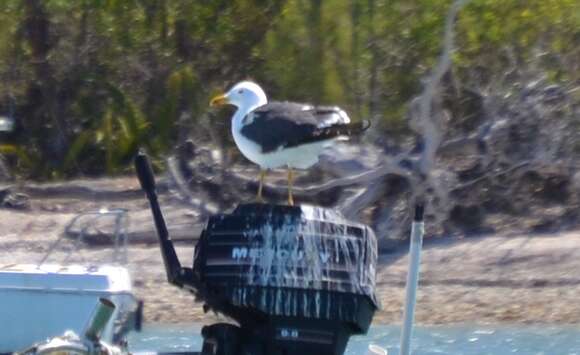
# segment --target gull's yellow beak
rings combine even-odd
[[[210,100],[210,105],[212,107],[224,105],[229,103],[229,101],[225,94],[223,94],[221,95],[216,96]]]

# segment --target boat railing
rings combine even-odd
[[[87,237],[96,232],[102,237],[110,240],[101,242],[111,242],[113,245],[113,253],[110,262],[114,264],[126,265],[128,261],[128,243],[129,217],[128,210],[124,208],[103,208],[95,211],[88,211],[80,213],[73,218],[66,226],[63,233],[50,247],[38,264],[39,267],[46,262],[62,244],[63,240],[68,237],[73,236],[73,247],[69,249],[67,254],[61,262],[65,263],[69,261],[74,252],[87,242]],[[106,233],[101,231],[103,225],[112,230]],[[112,223],[103,223],[103,220],[109,220],[112,219]]]

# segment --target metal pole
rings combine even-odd
[[[410,355],[410,344],[412,335],[417,291],[419,277],[420,261],[420,256],[424,232],[424,225],[423,216],[424,208],[422,204],[415,205],[415,213],[411,233],[409,255],[409,269],[407,277],[406,290],[406,294],[403,325],[400,342],[400,355]]]

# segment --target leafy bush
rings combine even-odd
[[[240,79],[252,78],[265,86],[269,95],[275,98],[339,104],[358,118],[376,118],[380,128],[395,138],[406,133],[404,117],[406,104],[419,91],[421,79],[434,61],[440,46],[443,17],[450,2],[431,0],[397,1],[375,0],[329,1],[272,0],[200,1],[162,0],[3,0],[0,4],[0,79],[0,115],[13,109],[18,128],[9,141],[16,166],[26,175],[39,178],[123,172],[138,147],[143,146],[159,157],[189,135],[227,145],[229,134],[226,122],[207,118],[207,101],[210,95]],[[496,80],[510,80],[509,71],[532,65],[541,68],[552,81],[577,82],[580,78],[580,3],[575,0],[532,0],[524,1],[472,0],[459,17],[455,67],[445,87],[460,91],[464,88],[482,89]],[[195,132],[187,132],[192,122],[198,123]]]

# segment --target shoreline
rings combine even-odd
[[[423,248],[420,280],[415,317],[417,324],[423,326],[465,324],[490,325],[537,324],[580,325],[580,230],[540,235],[509,234],[459,238],[433,238],[425,240]],[[146,200],[137,194],[132,198],[109,200],[70,196],[31,196],[31,209],[26,211],[0,209],[0,248],[5,252],[0,255],[0,265],[14,263],[36,263],[41,260],[54,242],[62,235],[64,228],[79,211],[94,210],[105,206],[109,208],[129,208],[132,226],[143,226],[141,216],[151,223]],[[151,243],[129,243],[128,268],[133,278],[134,290],[137,297],[144,300],[144,323],[149,324],[213,323],[226,318],[203,313],[201,304],[194,301],[193,295],[168,284],[155,235],[151,233]],[[374,315],[374,324],[396,325],[401,323],[408,261],[406,246],[395,253],[380,255],[377,270],[377,297],[382,301],[382,309]],[[109,259],[112,254],[113,247],[84,245],[73,254],[72,262],[86,263]],[[196,224],[195,211],[176,203],[166,192],[160,195],[163,208],[178,218],[186,218],[185,230],[193,231]],[[193,256],[193,238],[189,241],[180,241],[175,245],[182,264],[191,263]],[[135,187],[136,180],[113,180],[125,189]],[[65,249],[52,254],[47,263],[55,262],[67,255]],[[70,247],[71,239],[63,238],[63,246]]]

